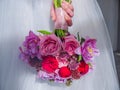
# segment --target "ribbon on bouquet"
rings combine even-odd
[[[65,36],[68,31],[68,25],[65,19],[64,13],[66,12],[63,10],[61,5],[63,0],[53,0],[53,2],[55,10],[56,16],[56,20],[54,22],[55,34],[60,37],[61,37]],[[71,0],[64,0],[66,1],[70,3],[71,3]]]

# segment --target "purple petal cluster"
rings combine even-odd
[[[32,31],[30,31],[28,36],[26,36],[25,41],[23,43],[23,47],[20,47],[21,54],[20,55],[23,60],[26,61],[30,58],[33,58],[38,56],[39,49],[38,45],[40,41],[39,37],[35,35]]]
[[[95,56],[99,55],[99,51],[96,46],[96,39],[86,39],[84,43],[83,43],[81,47],[81,51],[83,58],[86,62],[90,60],[93,60]]]

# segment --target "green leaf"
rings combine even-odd
[[[61,6],[62,0],[54,0],[55,9],[56,8],[62,7]],[[64,0],[70,3],[72,1],[70,0]]]
[[[91,67],[92,67],[92,64],[90,63],[87,64]]]
[[[80,62],[82,60],[82,56],[80,55],[79,54],[77,61]]]
[[[78,41],[80,41],[80,36],[78,31],[77,36]]]
[[[56,8],[62,7],[61,6],[62,0],[54,0],[55,9]]]
[[[80,45],[81,44],[84,42],[86,41],[84,40],[86,39],[82,38],[81,39]]]
[[[53,34],[51,32],[44,30],[39,30],[37,31],[45,35],[48,35]]]
[[[54,82],[54,79],[51,79],[48,81],[53,82]]]
[[[61,38],[65,36],[65,30],[59,29],[55,29],[55,32],[56,36],[60,37]]]
[[[70,3],[72,1],[70,0],[64,0]]]
[[[69,86],[72,84],[72,80],[70,79],[69,78],[66,82],[66,85]]]

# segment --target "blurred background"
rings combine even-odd
[[[118,0],[98,0],[98,2],[102,11],[104,17],[108,28],[112,44],[113,48],[113,50],[115,57],[117,71],[119,80],[120,82],[120,1]]]

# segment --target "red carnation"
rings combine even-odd
[[[70,76],[71,76],[71,72],[69,68],[67,67],[62,67],[61,69],[60,67],[59,73],[60,77],[66,78]]]
[[[82,73],[83,75],[87,73],[89,69],[89,65],[87,64],[83,61],[81,61],[79,66],[78,69],[81,75]]]
[[[43,59],[42,64],[42,69],[46,71],[48,73],[53,73],[58,67],[58,62],[55,57],[51,56],[47,56]]]

